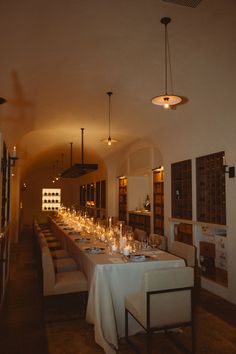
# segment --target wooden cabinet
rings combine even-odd
[[[212,280],[224,286],[228,286],[228,276],[227,269],[224,269],[224,267],[220,267],[218,266],[217,257],[217,252],[216,248],[215,243],[208,242],[204,241],[200,241],[200,258],[201,272],[203,276]]]
[[[199,221],[217,224],[226,224],[226,204],[225,181],[225,175],[223,163],[224,152],[220,152],[200,157],[196,159],[196,171],[197,193],[197,220]]]
[[[159,169],[154,171],[153,172],[153,225],[154,233],[161,234],[159,235],[164,235],[164,171],[163,169]]]
[[[119,178],[119,193],[118,197],[119,203],[119,220],[122,221],[127,222],[127,189],[128,179],[125,177],[121,177],[123,178]]]
[[[129,214],[129,226],[131,226],[134,228],[136,228],[141,229],[146,231],[149,236],[150,232],[150,213],[148,212],[142,212],[134,211],[130,211]]]
[[[61,205],[61,189],[59,188],[43,188],[42,191],[42,210],[45,211],[58,211]]]
[[[106,180],[101,180],[103,181],[98,181],[90,183],[86,185],[81,185],[80,188],[80,209],[87,212],[87,214],[91,217],[96,217],[101,218],[105,217],[106,213]]]
[[[192,224],[184,223],[179,223],[174,225],[174,239],[181,242],[192,245],[193,243],[193,228]]]
[[[187,160],[171,164],[171,190],[172,212],[172,217],[175,218],[191,220],[192,218],[192,177],[191,160]]]

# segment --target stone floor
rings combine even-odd
[[[82,319],[75,319],[70,312],[74,302],[63,300],[63,306],[58,308],[64,310],[70,319],[56,322],[45,323],[45,318],[42,311],[42,298],[40,294],[40,284],[38,276],[36,260],[30,235],[25,235],[19,244],[12,246],[9,288],[0,315],[0,354],[85,354],[104,353],[102,349],[95,343],[94,338],[93,326]],[[197,297],[197,354],[236,354],[236,306],[229,303],[203,290],[199,290]],[[153,344],[153,353],[164,354],[171,354],[186,353],[185,348],[190,348],[190,336],[188,331],[171,334],[174,339],[184,347],[176,346],[170,338],[162,334],[155,334]],[[122,338],[117,354],[129,354],[134,353]],[[133,338],[138,345],[141,353],[145,353],[144,348],[144,335],[138,335]]]

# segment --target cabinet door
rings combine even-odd
[[[192,220],[192,179],[191,160],[186,160],[179,162],[171,164],[171,189],[172,211],[172,218],[178,218]]]

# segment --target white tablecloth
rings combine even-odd
[[[184,260],[161,250],[157,251],[156,257],[148,261],[140,262],[130,262],[120,255],[98,254],[90,254],[84,251],[84,248],[92,246],[91,244],[74,242],[76,237],[69,235],[69,230],[63,230],[63,227],[58,225],[52,220],[52,228],[56,236],[60,238],[66,248],[76,261],[82,271],[86,274],[89,284],[89,292],[86,316],[86,320],[94,325],[95,335],[95,341],[104,349],[105,353],[112,354],[116,353],[118,346],[118,338],[125,336],[125,318],[124,299],[127,294],[139,291],[143,272],[151,269],[177,267],[185,266]],[[134,334],[142,329],[131,317],[129,328],[129,333]]]

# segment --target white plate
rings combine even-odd
[[[96,247],[93,247],[89,248],[85,248],[84,250],[89,253],[94,254],[104,253],[105,248],[104,250],[104,248]]]
[[[76,241],[74,242],[82,242],[80,243],[90,242],[90,238],[78,238],[74,240]]]
[[[144,255],[131,255],[130,257],[129,255],[129,260],[133,262],[140,262],[144,261],[148,259],[148,257]]]

